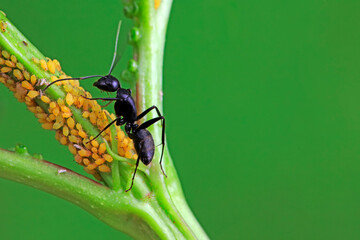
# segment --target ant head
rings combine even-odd
[[[96,81],[93,85],[99,89],[108,92],[115,92],[120,88],[121,88],[120,82],[114,77],[111,75],[107,75],[103,77]]]

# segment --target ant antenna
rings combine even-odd
[[[77,78],[71,78],[59,79],[52,82],[43,89],[43,92],[45,92],[49,87],[57,82],[59,82],[69,80],[82,80],[95,77],[105,77],[101,75],[90,75],[92,76],[88,76]]]
[[[117,62],[116,59],[117,51],[118,43],[119,35],[121,27],[122,21],[120,20],[118,24],[118,27],[116,36],[115,47],[114,54],[112,62],[109,73],[107,74],[110,75],[113,69]]]

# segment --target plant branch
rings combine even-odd
[[[48,82],[67,77],[59,68],[55,71],[47,70],[45,58],[7,19],[0,11],[0,24],[7,23],[4,31],[0,32],[0,45],[4,59],[0,58],[0,81],[10,89],[19,100],[26,103],[30,111],[34,112],[45,129],[54,129],[61,144],[68,145],[69,149],[75,156],[75,160],[96,177],[107,186],[102,185],[62,167],[47,162],[4,150],[0,150],[0,177],[26,184],[63,198],[81,207],[109,225],[137,239],[209,239],[192,213],[185,200],[180,182],[167,148],[165,148],[163,165],[168,177],[164,176],[158,163],[161,150],[156,149],[153,163],[149,166],[140,164],[132,190],[125,193],[134,168],[134,161],[137,157],[131,141],[118,126],[112,126],[102,137],[97,144],[92,145],[88,143],[89,137],[97,134],[114,116],[101,109],[96,102],[84,100],[81,96],[91,96],[75,82],[51,86],[45,93],[50,100],[43,99],[41,91],[42,87],[32,82],[32,76],[37,80],[44,79]],[[156,1],[152,0],[140,0],[136,1],[124,0],[125,14],[134,20],[134,26],[130,33],[130,42],[134,48],[134,55],[127,71],[135,78],[137,106],[139,113],[155,104],[162,112],[162,78],[163,58],[166,30],[172,2],[171,0]],[[161,143],[161,127],[159,123],[149,128],[156,143]],[[60,120],[54,114],[54,105],[62,110]],[[45,66],[35,63],[34,58],[45,62]],[[47,58],[49,69],[54,62]],[[153,110],[147,117],[151,118],[155,116]],[[100,145],[106,146],[107,154]],[[30,74],[32,86],[29,86]]]

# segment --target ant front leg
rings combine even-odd
[[[119,117],[117,118],[111,122],[103,129],[93,138],[87,142],[87,143],[91,142],[97,138],[97,137],[101,135],[101,133],[102,133],[107,129],[113,124],[116,122],[121,122],[122,119]]]
[[[161,154],[160,163],[159,162],[162,171],[166,178],[167,176],[162,166],[163,155],[164,151],[165,143],[165,118],[162,116],[155,118],[147,121],[140,125],[137,129],[145,129],[157,122],[161,120],[162,120],[163,123],[162,128],[162,143],[160,143],[164,146],[162,146],[162,150]],[[155,108],[157,109],[156,106]]]
[[[116,98],[88,98],[84,96],[80,96],[82,97],[89,100],[96,100],[109,101],[108,103],[104,105],[99,105],[102,107],[107,107],[112,101],[116,101],[120,99]]]
[[[89,98],[84,96],[80,96],[82,97],[89,100],[96,100],[111,101],[116,101],[121,99],[118,98]]]

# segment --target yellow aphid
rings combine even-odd
[[[63,106],[64,104],[64,100],[60,98],[57,100],[57,103],[60,105],[58,106]]]
[[[74,129],[73,128],[70,132],[72,135],[77,136],[78,136],[78,131]]]
[[[86,167],[83,169],[89,174],[95,175],[94,176],[95,178],[96,172],[94,169],[90,170]]]
[[[78,134],[79,134],[80,137],[85,138],[87,137],[87,134],[82,130],[80,130]]]
[[[85,158],[82,160],[84,165],[86,166],[90,164],[90,160],[86,158]],[[81,157],[81,156],[80,155],[80,157]]]
[[[70,112],[66,113],[62,113],[62,115],[64,118],[68,118],[72,116],[72,113]]]
[[[71,142],[76,143],[78,142],[78,138],[76,137],[77,136],[71,135],[68,137]]]
[[[41,59],[40,62],[40,64],[43,70],[47,71],[48,69],[46,61],[43,59]]]
[[[33,113],[36,113],[36,107],[28,107],[28,110]]]
[[[110,172],[111,171],[109,167],[107,165],[103,164],[104,165],[101,165],[98,167],[99,171],[104,172]]]
[[[75,126],[75,122],[72,118],[68,118],[67,120],[67,124],[69,127],[69,128],[73,129]]]
[[[4,77],[0,77],[0,81],[1,83],[5,83],[5,78]]]
[[[68,113],[72,111],[66,106],[61,106],[61,111],[65,113]],[[59,105],[60,105],[60,104],[59,103]]]
[[[23,73],[24,76],[26,80],[30,80],[30,76],[31,77],[29,72],[28,72],[24,70]],[[36,85],[34,84],[31,82],[32,85]]]
[[[100,158],[96,160],[95,163],[95,164],[100,165],[104,163],[105,163],[105,159],[104,158]]]
[[[91,156],[91,152],[89,150],[81,149],[82,150],[78,150],[80,151],[78,152],[80,156],[84,157],[88,157]]]
[[[37,79],[35,75],[32,75],[30,79],[30,80],[33,86],[34,85],[35,85],[37,81]]]
[[[0,59],[0,65],[4,65],[5,63],[5,59],[1,58]]]
[[[17,62],[16,65],[17,68],[23,71],[25,70],[23,65],[19,62]]]
[[[89,109],[89,100],[84,99],[83,102],[83,110],[88,111]],[[82,97],[81,99],[83,99]],[[95,122],[96,124],[96,121]]]
[[[88,118],[90,116],[90,112],[86,111],[84,111],[82,115],[84,118]]]
[[[3,21],[2,22],[1,20],[0,25],[2,32],[5,32],[7,27],[7,23]]]
[[[60,112],[60,108],[59,107],[55,107],[52,111],[52,113],[56,116],[58,116]]]
[[[80,164],[82,161],[82,157],[80,155],[76,155],[75,157],[75,161]]]
[[[75,87],[79,87],[79,81],[75,80],[77,81],[70,81],[70,84]]]
[[[50,114],[49,119],[52,121],[54,121],[56,118],[57,117],[53,114]]]
[[[36,109],[37,113],[42,113],[45,111],[39,106],[37,106]]]
[[[59,79],[64,79],[69,77],[65,75],[61,75],[60,74]]]
[[[2,74],[3,73],[7,73],[11,71],[13,69],[9,67],[4,67],[2,68],[1,69]]]
[[[30,92],[26,95],[28,96],[32,99],[38,96],[39,94],[39,92],[33,90],[29,91]]]
[[[67,143],[67,138],[64,136],[60,138],[60,142],[62,145],[66,145]]]
[[[77,155],[77,150],[76,149],[71,142],[68,146],[70,152],[75,155],[76,153]]]
[[[83,146],[88,149],[91,149],[92,147],[90,143],[88,141],[90,140],[87,138],[85,139],[83,139],[82,142]]]
[[[70,106],[74,103],[74,99],[72,95],[73,94],[68,93],[66,96],[66,103]]]
[[[62,127],[64,123],[65,122],[55,122],[53,125],[53,129],[57,129],[56,130]]]
[[[44,123],[43,122],[42,127],[47,130],[51,130],[53,125],[53,123],[50,123],[46,122],[48,123]]]
[[[59,141],[61,137],[61,134],[57,131],[55,134],[55,139]]]
[[[69,134],[69,128],[66,126],[64,126],[63,129],[63,134],[64,136],[68,136]]]
[[[77,97],[76,105],[78,108],[82,107],[84,103],[84,98],[80,97],[78,99]],[[86,118],[89,116],[88,114]],[[86,109],[85,113],[87,111]]]
[[[47,118],[47,114],[45,113],[35,113],[35,116],[40,119],[46,119]]]
[[[94,147],[92,147],[91,150],[93,153],[98,153],[98,149]]]
[[[9,66],[7,67],[15,68],[16,67],[16,63],[13,62],[9,60],[6,60],[5,63],[5,65]]]
[[[56,108],[57,105],[56,102],[51,102],[49,106],[50,109],[52,109]]]
[[[103,138],[107,141],[110,142],[111,140],[109,135],[107,135]]]
[[[94,147],[98,148],[99,144],[96,140],[92,140],[94,141],[91,141],[91,145]]]
[[[80,123],[76,123],[76,129],[78,130],[82,130],[82,125]]]
[[[138,157],[137,153],[136,155],[135,153],[133,156],[133,159],[137,159]]]
[[[101,158],[99,156],[97,153],[93,153],[92,156],[92,158],[96,160]]]
[[[91,112],[90,115],[90,122],[95,125],[97,122],[97,118],[94,112]]]
[[[38,122],[41,123],[48,123],[50,122],[45,119],[38,119]],[[52,130],[52,127],[51,128]]]
[[[32,57],[32,61],[37,64],[41,63],[40,62],[39,59]]]
[[[132,155],[128,150],[125,154],[125,158],[131,159]]]
[[[50,73],[54,74],[56,69],[55,64],[54,65],[53,61],[49,60],[47,63],[47,66],[50,72]]]
[[[22,81],[24,78],[23,74],[22,73],[19,69],[15,69],[13,72],[13,74],[18,80]]]
[[[29,111],[33,112],[31,113],[36,113],[36,107],[34,106],[30,106],[32,107],[28,107]]]
[[[111,162],[113,161],[113,158],[108,154],[104,154],[103,157],[106,161]]]
[[[55,66],[56,69],[60,72],[61,71],[61,67],[59,61],[55,59],[54,58],[53,62]]]
[[[129,139],[125,138],[123,140],[119,142],[119,146],[120,146],[124,148],[128,145],[128,140]]]
[[[92,163],[93,164],[89,164],[87,167],[88,170],[92,170],[96,168],[98,166],[96,164]]]
[[[11,55],[10,59],[12,59],[10,60],[16,64],[17,62],[17,58],[13,55]]]
[[[24,89],[33,90],[34,89],[32,85],[27,81],[22,81],[21,86],[22,84],[22,87],[26,88]]]
[[[10,57],[10,55],[7,51],[3,50],[2,51],[3,58],[4,57],[7,59],[11,58]]]
[[[51,82],[58,80],[59,79],[55,76],[51,76],[50,78]],[[60,82],[58,83],[57,84],[57,85],[61,85],[61,82]]]
[[[101,143],[98,150],[99,154],[103,154],[106,150],[106,146],[105,143]]]
[[[50,98],[44,95],[40,97],[42,98],[41,99],[44,103],[48,103],[48,105],[51,101]]]
[[[119,129],[119,131],[117,133],[117,138],[120,142],[125,136],[124,132]]]
[[[95,104],[92,109],[94,112],[100,112],[101,110],[101,109],[100,105],[96,104]]]

